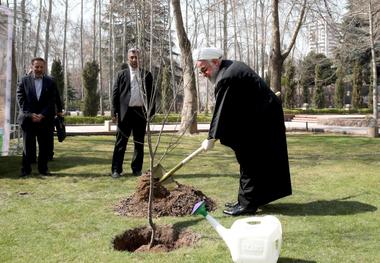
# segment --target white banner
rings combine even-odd
[[[11,10],[3,6],[0,6],[0,143],[1,155],[8,155],[9,149],[10,127],[10,119],[11,97],[12,57],[12,50],[13,28],[13,14]]]

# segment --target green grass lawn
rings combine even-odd
[[[158,225],[172,224],[180,228],[188,228],[203,236],[193,247],[184,248],[168,253],[131,253],[114,251],[111,244],[113,237],[128,229],[147,225],[146,218],[129,218],[116,215],[112,208],[119,200],[133,194],[138,179],[130,175],[131,146],[127,149],[124,168],[126,176],[116,180],[110,177],[110,169],[114,140],[114,136],[79,136],[67,138],[63,143],[56,143],[55,160],[49,164],[54,177],[40,177],[33,166],[33,175],[26,179],[19,179],[20,157],[0,157],[0,262],[191,262],[232,262],[228,248],[208,222],[200,216],[172,217],[162,217],[154,220]],[[293,195],[263,207],[259,215],[273,214],[281,220],[283,231],[283,243],[279,262],[370,262],[380,262],[380,166],[380,140],[371,138],[321,135],[298,135],[288,135],[288,147],[293,189]],[[176,178],[180,183],[194,186],[217,202],[218,209],[210,214],[228,229],[236,219],[222,214],[223,204],[236,199],[238,187],[238,169],[233,152],[217,143],[214,150],[200,155],[177,172]],[[166,168],[171,168],[198,147],[207,134],[202,134],[182,138],[180,144],[168,154],[161,163]],[[173,135],[165,135],[158,151],[158,159],[170,142],[176,139]],[[148,157],[143,170],[148,169]]]

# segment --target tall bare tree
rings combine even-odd
[[[373,19],[373,15],[374,13],[372,7],[372,0],[368,0],[368,7],[369,29],[369,35],[371,54],[372,59],[371,63],[372,73],[372,89],[373,89],[372,93],[373,99],[372,97],[373,103],[373,114],[375,131],[374,133],[375,137],[378,137],[378,100],[377,95],[378,97],[377,86],[377,71],[376,60],[375,49],[374,38]]]
[[[197,127],[197,97],[195,81],[193,63],[191,48],[190,42],[184,29],[182,16],[180,2],[179,0],[172,0],[173,12],[175,19],[178,39],[181,52],[181,64],[183,71],[183,75],[184,97],[183,107],[181,115],[181,119],[180,132],[193,134],[198,132]]]
[[[96,59],[96,18],[97,0],[94,0],[93,3],[93,34],[92,51],[92,60],[95,61]]]
[[[39,11],[37,21],[37,25],[36,38],[34,50],[33,55],[35,58],[37,55],[39,43],[40,33],[41,22],[42,10],[42,0],[40,0],[39,3]]]
[[[48,73],[48,67],[49,47],[50,26],[51,21],[52,9],[52,0],[49,0],[48,14],[46,23],[45,36],[45,43],[44,58],[46,62],[46,70]]]
[[[104,115],[103,101],[103,89],[102,80],[103,82],[102,75],[102,29],[101,16],[101,12],[102,0],[99,0],[99,4],[98,23],[98,28],[99,46],[98,50],[99,70],[99,96],[100,114],[103,115]]]
[[[67,75],[66,59],[67,57],[66,50],[67,34],[68,14],[68,0],[65,0],[64,4],[65,4],[64,26],[63,46],[62,53],[62,64],[64,75],[64,96],[61,94],[64,98],[66,108],[67,110],[68,102],[68,94]]]
[[[306,0],[303,0],[301,6],[301,10],[290,42],[286,50],[282,53],[281,44],[280,30],[279,17],[279,0],[272,0],[272,45],[272,49],[270,61],[271,75],[271,88],[275,91],[281,91],[281,83],[282,69],[283,63],[289,54],[293,47],[296,41],[297,36],[303,22],[306,11]]]

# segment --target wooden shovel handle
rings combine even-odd
[[[198,149],[188,156],[183,160],[179,163],[173,168],[164,174],[160,180],[159,181],[159,182],[163,182],[164,181],[168,178],[178,170],[185,164],[188,162],[200,153],[204,151],[202,146],[198,148]]]

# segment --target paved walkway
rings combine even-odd
[[[366,127],[333,126],[327,125],[323,125],[316,122],[301,122],[299,121],[295,122],[289,121],[291,122],[285,122],[286,128],[288,132],[301,132],[324,133],[330,133],[345,134],[354,135],[367,136],[368,132],[368,128]],[[67,135],[112,135],[116,133],[116,124],[106,125],[69,125],[66,127]],[[178,131],[179,124],[167,124],[163,127],[165,132],[174,132]],[[200,132],[207,132],[209,128],[209,124],[203,124],[201,123],[197,125]],[[151,125],[151,131],[158,132],[162,129],[161,125]]]

